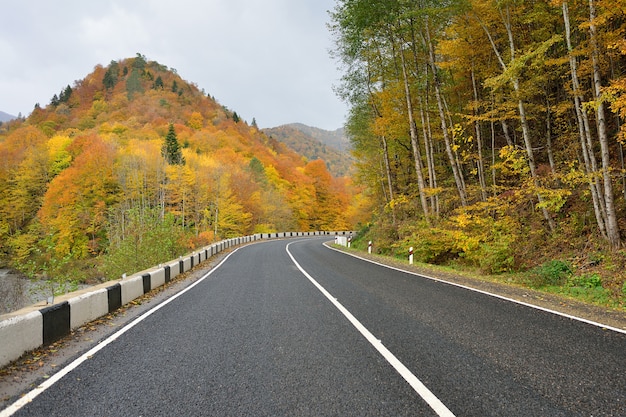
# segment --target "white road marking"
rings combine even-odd
[[[203,281],[215,271],[232,255],[240,248],[236,248],[229,254],[216,266],[209,271],[198,280],[181,291],[143,314],[76,359],[58,372],[5,409],[0,412],[0,417],[9,417],[18,411],[23,407],[32,401],[39,395],[52,386],[77,367],[132,328],[154,313],[190,290]]]
[[[489,292],[442,279],[433,277],[423,274],[405,270],[371,260],[349,252],[345,252],[331,247],[324,243],[325,247],[343,254],[390,269],[438,282],[454,286],[493,297],[511,302],[538,310],[546,312],[595,326],[606,330],[610,330],[619,333],[626,334],[626,330],[586,319],[536,305]]]
[[[390,351],[355,317],[309,274],[301,267],[289,250],[289,247],[293,242],[286,245],[286,251],[295,265],[310,282],[335,306],[366,339],[393,367],[409,384],[419,396],[423,398],[438,416],[443,417],[454,417],[454,415],[422,382]]]

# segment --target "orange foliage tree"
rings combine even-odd
[[[78,153],[73,164],[52,180],[44,197],[42,206],[39,212],[39,219],[42,225],[44,234],[50,237],[54,252],[59,257],[69,256],[78,259],[102,252],[106,244],[106,224],[108,208],[118,201],[119,185],[114,173],[116,150],[114,144],[108,143],[96,136],[78,138],[74,145]]]
[[[258,232],[345,228],[348,224],[346,187],[329,175],[323,161],[307,162],[300,156],[241,120],[235,120],[235,114],[164,66],[137,54],[137,57],[112,62],[107,66],[98,66],[85,78],[62,90],[62,100],[58,97],[45,107],[38,107],[26,121],[17,121],[0,134],[0,243],[5,261],[23,269],[25,264],[34,273],[60,273],[59,265],[80,267],[105,256],[104,269],[116,275],[126,264],[138,268],[137,251],[144,251],[150,260],[178,253],[181,242],[189,248],[216,239]],[[171,126],[185,162],[173,165],[161,152]],[[142,240],[164,239],[171,236],[167,250],[155,254],[141,244]]]

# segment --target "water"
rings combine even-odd
[[[44,281],[31,281],[26,277],[12,270],[6,269],[0,269],[0,314],[8,313],[39,302],[47,299],[50,291],[45,289]]]

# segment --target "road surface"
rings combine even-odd
[[[458,287],[376,265],[322,246],[328,238],[273,240],[239,248],[193,286],[157,306],[58,373],[1,416],[454,416],[626,416],[626,334],[621,333]]]

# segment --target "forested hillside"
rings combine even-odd
[[[332,131],[325,130],[305,125],[301,123],[293,123],[286,126],[294,128],[304,133],[309,136],[314,138],[325,144],[342,151],[350,151],[350,142],[345,135],[345,131],[343,127],[337,129]]]
[[[438,263],[454,262],[496,272],[536,268],[541,284],[602,287],[623,298],[626,257],[623,247],[626,228],[626,174],[624,158],[626,103],[626,1],[501,1],[481,0],[457,1],[339,0],[331,15],[335,57],[345,70],[338,92],[352,106],[346,128],[357,160],[359,182],[365,185],[377,203],[376,218],[366,236],[377,244],[378,251],[405,254],[412,245],[419,260]]]
[[[44,106],[37,105],[28,119],[4,123],[0,128],[0,249],[2,263],[34,276],[42,276],[61,282],[107,277],[112,278],[163,262],[216,239],[261,232],[350,229],[359,220],[349,180],[331,177],[323,160],[307,161],[278,141],[271,139],[209,96],[164,66],[137,53],[136,57],[98,66],[85,78],[65,87]]]
[[[338,131],[332,132],[309,127],[301,124],[290,124],[262,130],[271,138],[274,138],[288,146],[289,148],[311,160],[321,159],[325,161],[328,169],[334,176],[341,177],[348,176],[352,166],[352,159],[350,154],[345,148],[341,150],[341,136],[339,136]]]

